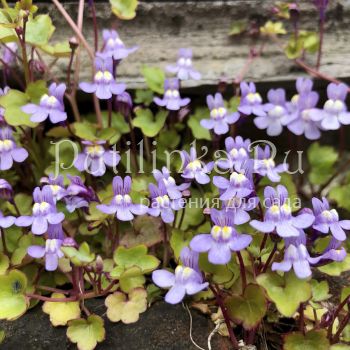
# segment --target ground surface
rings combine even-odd
[[[104,342],[97,346],[96,350],[109,350],[113,349],[124,350],[193,350],[197,348],[191,343],[189,332],[190,321],[188,313],[181,305],[173,306],[168,305],[163,302],[158,302],[145,312],[137,323],[126,325],[119,323],[110,323],[104,315],[107,335]],[[0,345],[1,350],[55,350],[76,349],[75,345],[71,344],[66,337],[66,327],[55,328],[51,326],[48,315],[44,314],[39,305],[19,319],[13,322],[0,322],[0,328],[5,329],[6,335],[4,343]],[[207,339],[214,326],[212,322],[205,316],[191,309],[193,320],[193,339],[201,346],[207,349]],[[106,310],[103,299],[89,301],[87,304],[92,312],[103,315]],[[212,341],[212,350],[223,350],[228,349],[228,343],[225,338],[215,335]]]

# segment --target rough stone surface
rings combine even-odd
[[[188,313],[181,305],[173,306],[160,302],[156,303],[142,315],[137,323],[127,325],[120,323],[110,323],[104,314],[106,310],[103,299],[89,300],[86,304],[92,312],[104,317],[106,329],[106,340],[97,346],[96,350],[109,350],[113,349],[124,350],[197,350],[189,338],[190,321]],[[0,322],[0,328],[5,329],[6,335],[4,343],[0,345],[1,350],[16,350],[20,349],[31,350],[53,350],[76,349],[76,345],[70,343],[66,337],[66,327],[60,327],[54,328],[50,323],[49,318],[38,306],[14,322]],[[207,339],[215,325],[207,317],[195,310],[191,310],[193,321],[193,338],[197,344],[207,349]],[[222,350],[229,349],[229,344],[226,338],[214,334],[212,341],[212,350]]]
[[[143,80],[140,73],[140,66],[145,65],[164,67],[168,64],[175,61],[178,47],[193,47],[195,65],[203,75],[201,82],[190,82],[187,86],[215,84],[222,78],[231,79],[235,77],[244,65],[251,46],[261,45],[248,38],[230,38],[228,34],[230,27],[235,20],[247,18],[264,24],[275,0],[237,0],[235,1],[167,1],[141,2],[135,19],[131,21],[119,21],[111,12],[108,2],[100,2],[96,3],[99,28],[116,27],[127,45],[139,45],[139,50],[120,65],[118,73],[121,80],[127,83],[129,88],[143,87]],[[330,75],[344,78],[350,76],[350,52],[348,45],[350,34],[350,0],[336,0],[330,2],[324,48],[324,57],[321,70]],[[255,61],[246,77],[258,81],[291,80],[299,73],[293,63],[288,61],[276,44],[267,41],[263,56]],[[303,0],[300,3],[302,9],[301,28],[311,30],[318,30],[317,13],[311,1]],[[62,40],[73,34],[62,17],[52,4],[43,4],[44,11],[50,11],[57,29],[54,40]],[[90,43],[92,43],[93,31],[91,16],[86,7],[84,32]],[[89,79],[91,74],[90,62],[84,51],[81,79]],[[74,19],[77,15],[77,2],[64,2],[65,8]],[[65,59],[58,60],[59,74],[65,76],[64,70],[67,64]],[[311,64],[316,58],[310,57]],[[287,36],[282,41],[287,41]]]

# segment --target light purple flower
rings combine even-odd
[[[324,252],[322,254],[322,260],[330,260],[340,262],[344,260],[346,258],[347,254],[346,250],[342,247],[341,246],[342,242],[332,237],[332,238]]]
[[[246,161],[241,167],[240,171],[233,171],[231,174],[229,180],[221,176],[213,176],[213,184],[221,190],[220,200],[227,201],[234,197],[242,198],[248,196],[253,192],[254,188],[252,180],[252,161]]]
[[[123,179],[119,176],[113,177],[113,191],[114,195],[109,205],[103,204],[97,205],[97,209],[106,214],[111,214],[115,215],[118,220],[125,221],[130,221],[134,219],[134,215],[143,215],[147,213],[148,207],[142,204],[134,204],[130,196],[131,186],[131,177],[127,176]]]
[[[186,106],[190,103],[190,99],[186,98],[182,99],[179,92],[179,80],[175,78],[171,78],[173,79],[165,79],[164,86],[164,95],[162,99],[158,97],[154,97],[154,101],[158,106],[165,107],[169,110],[178,110],[182,107]]]
[[[197,153],[195,147],[191,147],[189,155],[184,149],[181,153],[183,172],[181,176],[186,179],[194,179],[200,184],[206,184],[210,182],[210,177],[206,174],[209,174],[214,166],[214,162],[210,162],[206,165],[197,158]]]
[[[80,208],[85,208],[89,207],[89,203],[93,201],[99,201],[92,187],[85,186],[85,185],[79,176],[74,176],[68,175],[66,176],[70,179],[70,183],[66,190],[67,195],[64,198],[66,205],[67,210],[71,213]]]
[[[208,261],[214,264],[225,265],[231,260],[231,251],[240,251],[248,246],[252,240],[252,236],[244,234],[239,234],[234,227],[233,217],[230,212],[223,210],[220,211],[215,209],[211,209],[211,218],[215,225],[212,228],[210,234],[201,234],[197,235],[191,240],[190,245],[191,249],[199,253],[208,252]]]
[[[327,199],[323,197],[321,202],[318,198],[313,198],[312,201],[313,209],[315,217],[315,221],[313,225],[314,229],[324,234],[328,234],[330,231],[334,238],[340,241],[345,241],[346,237],[344,230],[350,230],[350,220],[339,220],[338,212],[334,209],[330,209]]]
[[[78,85],[84,92],[89,93],[95,93],[99,99],[110,99],[113,95],[117,95],[122,93],[126,90],[126,85],[122,83],[117,83],[113,75],[113,58],[109,57],[102,58],[104,57],[97,56],[95,59],[95,67],[96,71],[93,83],[86,82],[82,82]]]
[[[47,177],[43,177],[40,179],[40,183],[45,184],[50,187],[51,190],[55,201],[56,202],[61,199],[67,195],[67,192],[64,186],[64,179],[62,175],[58,175],[56,178],[53,174],[49,174],[49,176]]]
[[[257,145],[256,152],[256,159],[254,159],[254,172],[262,176],[267,176],[271,182],[279,182],[281,178],[279,174],[288,171],[288,164],[284,163],[277,166],[271,154],[271,149],[267,144],[264,149],[263,149]]]
[[[216,162],[218,166],[223,169],[240,170],[242,166],[246,161],[250,159],[250,143],[251,143],[250,139],[244,140],[241,136],[237,136],[235,139],[231,137],[225,138],[225,143],[227,159],[221,159]]]
[[[115,60],[120,60],[125,58],[130,54],[134,52],[138,49],[138,46],[134,46],[128,49],[120,38],[117,32],[118,31],[104,29],[102,33],[104,45],[103,46],[103,54],[108,57],[112,57]]]
[[[241,97],[240,104],[238,108],[238,111],[247,116],[253,114],[261,117],[267,115],[262,105],[262,99],[259,93],[256,92],[256,87],[254,83],[250,82],[249,84],[245,82],[241,82],[240,87],[241,93]]]
[[[178,265],[174,273],[164,269],[154,271],[152,274],[152,279],[155,284],[161,288],[170,288],[165,297],[165,302],[172,304],[176,304],[182,301],[186,294],[193,295],[207,288],[209,283],[203,281],[203,277],[198,266],[198,253],[193,252],[188,248],[186,247],[182,249],[180,258],[182,262],[182,265]]]
[[[0,179],[0,197],[1,199],[10,200],[13,198],[13,190],[11,185],[4,179]]]
[[[55,271],[58,266],[59,259],[63,257],[64,255],[61,249],[62,244],[62,240],[58,239],[47,239],[44,247],[36,245],[30,246],[28,247],[27,252],[31,257],[39,259],[45,257],[45,269],[48,271]]]
[[[6,43],[2,51],[2,59],[6,65],[11,67],[17,63],[17,59],[16,54],[18,50],[18,46],[17,43],[13,42],[9,42],[11,43]]]
[[[174,74],[177,74],[177,78],[181,80],[189,80],[187,79],[200,80],[201,78],[201,74],[193,68],[192,59],[192,49],[186,48],[180,48],[178,53],[178,57],[176,65],[168,65],[166,68],[167,71]]]
[[[149,184],[149,189],[151,200],[151,206],[148,210],[148,214],[155,217],[161,216],[162,220],[166,223],[170,223],[174,221],[175,216],[173,211],[180,210],[184,205],[181,198],[175,199],[170,199],[167,193],[167,190],[165,186],[164,182],[160,181],[157,186],[153,184]]]
[[[0,170],[7,170],[11,168],[13,164],[13,161],[21,163],[28,157],[28,153],[26,149],[17,146],[13,137],[11,127],[5,126],[0,128]]]
[[[252,220],[249,224],[257,230],[264,233],[270,233],[276,230],[278,235],[282,237],[295,237],[299,236],[299,229],[304,229],[311,226],[315,219],[311,212],[305,210],[300,213],[296,217],[292,216],[292,210],[289,201],[287,189],[283,185],[278,185],[276,190],[269,186],[265,187],[264,194],[264,204],[266,209],[264,217],[264,221]]]
[[[214,98],[211,94],[207,96],[207,104],[210,111],[210,119],[202,119],[200,122],[201,126],[209,130],[214,129],[214,133],[218,135],[224,134],[229,131],[229,124],[235,123],[239,118],[239,113],[229,113],[225,107],[223,98],[220,93],[216,93]]]
[[[153,175],[155,179],[158,183],[163,182],[165,186],[168,195],[169,195],[170,199],[178,199],[182,197],[182,192],[190,187],[190,183],[184,183],[180,185],[177,185],[174,178],[170,175],[170,171],[165,167],[164,168],[163,166],[162,171],[158,170],[157,169],[153,170]]]
[[[30,120],[38,123],[42,122],[49,117],[50,121],[54,124],[67,120],[67,115],[64,109],[64,104],[63,99],[66,88],[66,85],[63,83],[57,85],[56,83],[52,83],[49,88],[48,93],[43,95],[40,100],[39,105],[31,103],[26,105],[21,108],[26,113],[31,115]]]
[[[124,92],[120,94],[115,97],[114,105],[116,110],[119,112],[126,118],[131,114],[133,107],[133,102],[131,96],[128,92],[124,91]]]
[[[298,278],[303,279],[310,277],[312,273],[311,271],[310,264],[315,264],[319,262],[322,258],[322,256],[316,257],[317,258],[310,257],[306,247],[306,239],[305,234],[303,230],[299,230],[299,234],[297,237],[289,238],[285,238],[285,252],[283,261],[279,262],[274,262],[272,265],[272,271],[276,271],[276,270],[285,272],[289,271],[293,268],[295,273]]]
[[[340,84],[330,83],[327,88],[327,93],[328,99],[324,105],[323,110],[316,109],[312,109],[310,112],[311,119],[317,122],[320,122],[320,126],[325,130],[336,130],[340,128],[341,124],[347,125],[350,124],[350,114],[347,109],[346,103],[345,102],[348,90],[348,86],[342,83]]]
[[[264,105],[264,109],[266,112],[266,116],[259,116],[254,119],[255,125],[260,129],[267,129],[267,134],[270,136],[277,136],[282,133],[283,127],[288,121],[288,111],[286,107],[286,103],[285,90],[280,88],[281,89],[270,89],[268,93],[268,100],[269,102]]]
[[[82,141],[84,148],[83,152],[79,154],[74,162],[74,166],[80,171],[86,171],[94,176],[103,176],[106,171],[106,165],[110,167],[116,167],[119,163],[121,158],[118,152],[110,150],[106,150],[103,146],[107,141]]]
[[[52,192],[49,186],[44,186],[42,190],[38,187],[36,187],[33,193],[34,204],[32,211],[32,216],[21,216],[16,219],[16,225],[22,227],[31,226],[31,231],[36,235],[41,235],[47,232],[50,224],[53,225],[61,223],[64,219],[64,214],[60,212],[57,212],[56,204],[55,203]]]
[[[259,202],[259,198],[253,195],[245,198],[234,197],[227,201],[223,201],[223,210],[227,211],[233,218],[233,223],[236,225],[240,225],[246,223],[250,220],[250,216],[247,212],[252,210],[256,208]]]
[[[2,212],[0,210],[0,228],[8,228],[14,224],[16,220],[16,218],[12,216],[4,216]]]
[[[309,79],[305,79],[299,78],[297,81],[297,89],[299,93],[293,97],[291,102],[286,104],[289,111],[289,120],[287,124],[288,129],[296,135],[300,135],[305,134],[306,139],[314,140],[320,138],[321,134],[319,128],[319,122],[315,122],[311,116],[311,111],[314,110],[317,104],[319,97],[318,93],[311,91],[313,82]]]

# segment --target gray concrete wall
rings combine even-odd
[[[141,2],[135,19],[131,21],[120,21],[111,13],[109,4],[105,2],[96,3],[99,27],[116,27],[127,45],[139,45],[139,50],[119,66],[119,78],[128,84],[129,88],[143,87],[143,80],[140,74],[140,67],[144,64],[163,67],[176,60],[177,50],[181,47],[192,47],[194,52],[194,64],[204,77],[201,82],[188,82],[187,86],[193,86],[197,84],[216,84],[221,77],[231,79],[236,76],[244,64],[251,46],[259,44],[248,38],[230,38],[228,34],[230,27],[235,20],[246,18],[255,19],[264,23],[271,8],[275,1],[267,0],[238,0],[234,1]],[[341,78],[350,77],[350,50],[349,46],[350,32],[350,0],[330,0],[324,48],[324,57],[321,70],[327,74]],[[288,61],[274,43],[267,43],[263,56],[256,61],[246,77],[256,81],[273,81],[294,79],[296,74],[300,74],[293,63]],[[311,1],[300,1],[302,10],[301,21],[303,29],[313,30],[317,29],[317,13]],[[50,12],[57,28],[54,38],[60,40],[73,34],[53,5],[47,5],[43,7]],[[92,20],[87,8],[83,30],[91,44],[93,36]],[[91,73],[89,60],[84,51],[81,79],[88,79]],[[65,2],[64,6],[74,19],[77,14],[77,2]],[[67,64],[65,60],[61,59],[58,65],[61,76]],[[310,63],[314,62],[317,57],[310,57]],[[285,35],[281,40],[288,40]]]

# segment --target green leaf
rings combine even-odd
[[[259,286],[255,284],[248,284],[244,291],[243,296],[239,296],[235,295],[225,298],[225,305],[227,308],[230,318],[236,322],[242,324],[245,329],[251,329],[257,326],[266,313],[267,309],[267,301],[265,297],[264,290]]]
[[[335,261],[323,266],[317,268],[320,270],[320,271],[331,276],[340,276],[342,273],[350,270],[350,255],[348,254],[345,259],[341,262],[337,262]]]
[[[330,347],[330,350],[350,350],[350,345],[339,343],[340,344],[335,344]]]
[[[83,242],[80,246],[78,251],[76,248],[72,247],[62,247],[61,249],[66,256],[71,260],[74,265],[79,266],[85,266],[94,261],[95,257],[95,253],[91,253],[90,248],[87,242]]]
[[[82,319],[73,320],[68,323],[67,336],[71,342],[76,343],[79,350],[92,350],[96,347],[98,343],[102,342],[105,338],[105,330],[104,323],[103,319],[99,316],[95,315],[91,315],[86,319],[88,320]]]
[[[158,147],[161,145],[167,148],[168,149],[172,149],[172,150],[176,149],[176,148],[180,142],[181,138],[179,134],[175,131],[177,130],[171,129],[173,130],[168,130],[162,131],[159,135],[157,139]]]
[[[17,245],[17,247],[12,254],[11,259],[11,264],[13,265],[17,265],[21,264],[24,258],[26,257],[27,253],[27,248],[32,245],[43,245],[44,241],[42,237],[38,236],[30,235],[24,235],[18,240]]]
[[[26,94],[28,95],[31,102],[37,104],[39,103],[41,98],[43,95],[48,93],[48,89],[46,83],[46,81],[42,80],[37,80],[37,81],[29,83],[26,89]]]
[[[143,133],[148,137],[153,137],[157,135],[163,127],[167,116],[167,111],[162,111],[158,112],[155,117],[150,109],[144,109],[138,108],[135,110],[136,116],[133,120],[133,126],[141,129]]]
[[[146,83],[147,86],[153,91],[159,94],[163,94],[164,92],[164,88],[165,74],[163,70],[159,68],[153,67],[144,66],[141,68],[141,72],[145,79]]]
[[[343,287],[341,292],[341,296],[340,301],[342,302],[347,298],[349,298],[350,294],[350,286],[346,286],[348,287]],[[348,306],[346,304],[344,307],[345,310],[348,310]]]
[[[174,254],[177,259],[179,259],[181,250],[185,247],[189,245],[190,242],[193,237],[193,233],[183,231],[179,229],[172,229],[171,234],[170,241],[170,245],[173,250]]]
[[[206,140],[210,141],[211,139],[210,133],[208,129],[203,128],[199,122],[203,119],[208,119],[209,117],[209,113],[207,109],[201,107],[196,109],[194,114],[189,116],[187,123],[188,127],[192,130],[192,133],[195,139],[202,140]]]
[[[27,24],[26,31],[26,42],[31,44],[35,46],[39,46],[46,45],[51,37],[55,29],[52,23],[52,21],[49,15],[45,14],[46,15],[39,15],[33,18],[30,18]]]
[[[330,346],[329,342],[327,338],[327,334],[325,330],[311,330],[304,335],[300,332],[294,332],[287,334],[284,338],[284,344],[283,349],[286,350],[329,350]]]
[[[287,273],[282,277],[276,273],[269,272],[269,273],[262,274],[257,277],[257,283],[265,289],[269,298],[275,303],[278,310],[281,314],[287,317],[292,317],[297,310],[300,304],[310,299],[312,295],[311,286],[308,281],[299,279],[295,276],[294,272]]]
[[[27,279],[25,275],[21,271],[15,270],[11,270],[8,274],[4,275],[0,275],[0,319],[5,319],[9,321],[17,319],[25,313],[29,305],[29,302],[25,295],[25,291],[27,286]]]
[[[5,110],[4,116],[7,123],[12,126],[23,126],[34,127],[38,124],[30,121],[30,116],[22,111],[21,107],[30,102],[28,95],[20,91],[13,89],[11,89],[7,94],[0,97],[0,104]]]
[[[5,331],[2,329],[0,329],[0,346],[1,344],[4,340],[6,335],[5,336]]]
[[[110,321],[115,322],[121,321],[126,324],[134,323],[138,321],[140,313],[146,311],[147,307],[147,293],[145,289],[141,288],[136,288],[131,291],[128,295],[128,300],[124,293],[118,292],[108,296],[105,301],[105,304],[107,308],[107,316]]]
[[[83,140],[94,141],[97,139],[96,134],[96,125],[90,123],[86,121],[82,122],[77,122],[73,124],[74,132],[75,135]]]
[[[110,275],[113,279],[118,279],[120,288],[122,291],[127,293],[131,291],[132,289],[136,288],[141,287],[145,284],[146,280],[143,272],[140,267],[135,266],[128,268],[121,266],[117,266],[111,270]]]
[[[135,91],[135,95],[134,102],[139,104],[143,104],[147,106],[148,106],[153,102],[154,94],[151,90],[145,89],[138,89]]]
[[[18,38],[14,29],[17,26],[16,19],[18,13],[19,12],[13,9],[9,8],[7,9],[1,9],[0,12],[0,40],[2,43],[6,43],[13,42],[18,40]]]
[[[140,245],[130,248],[126,248],[122,246],[118,247],[115,252],[113,258],[116,264],[121,267],[127,268],[136,266],[141,269],[142,273],[148,273],[152,271],[158,267],[159,263],[158,259],[152,255],[147,254],[148,248],[144,245]]]
[[[330,298],[331,296],[331,294],[329,294],[329,286],[327,281],[326,280],[318,282],[318,281],[313,279],[313,280],[310,281],[312,290],[312,299],[314,302],[318,302],[326,300]]]
[[[78,301],[62,302],[52,302],[46,301],[43,305],[43,311],[50,316],[50,320],[53,326],[57,327],[58,326],[64,326],[71,320],[79,318],[81,313],[79,303]],[[65,295],[58,293],[53,293],[50,298],[56,299],[65,298]]]
[[[6,274],[8,267],[9,269],[10,261],[7,255],[6,255],[2,252],[0,252],[0,275],[2,275]]]
[[[32,196],[29,195],[24,193],[19,193],[15,195],[14,200],[14,201],[18,208],[22,216],[23,215],[30,215],[32,212],[32,204],[33,200]],[[7,207],[13,215],[16,215],[17,213],[14,206],[8,202]]]
[[[347,185],[342,185],[336,186],[332,188],[331,189],[328,196],[330,200],[332,200],[336,202],[338,206],[347,210],[350,211],[350,188],[349,184],[345,184]]]
[[[338,153],[333,147],[329,146],[322,146],[316,142],[311,145],[308,150],[307,153],[308,160],[310,164],[311,170],[309,176],[310,182],[316,185],[321,185],[325,183],[332,175],[334,170],[334,166],[338,158]]]
[[[50,44],[45,44],[40,46],[40,49],[51,56],[53,56],[57,58],[66,57],[70,57],[71,53],[71,49],[68,41],[63,41],[65,42],[59,42],[52,45]]]
[[[112,11],[115,15],[121,19],[125,20],[129,20],[134,18],[136,15],[136,11],[138,4],[138,0],[110,0],[110,4],[112,5]]]
[[[232,25],[230,30],[229,33],[230,36],[234,36],[239,35],[246,31],[247,30],[248,22],[246,19],[241,19],[243,20],[238,20],[234,21],[233,25]]]
[[[156,244],[162,241],[163,236],[162,232],[163,230],[163,224],[160,218],[143,215],[144,216],[139,216],[134,219],[133,229],[126,232],[120,240],[120,244],[126,247],[132,247],[138,245],[143,244],[148,247],[154,246]]]

